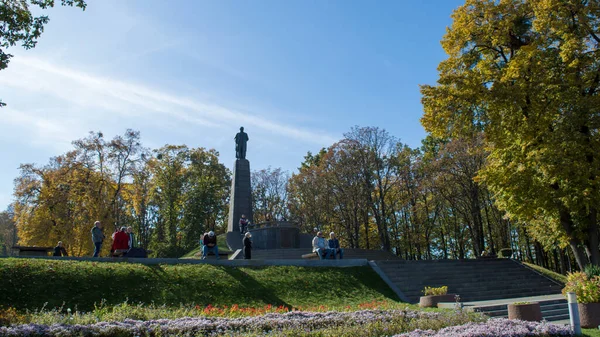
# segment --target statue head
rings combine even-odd
[[[240,127],[240,132],[243,132],[244,131],[244,127]]]

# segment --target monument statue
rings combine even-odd
[[[239,159],[245,159],[246,155],[247,142],[249,139],[248,135],[244,132],[244,128],[240,126],[240,132],[236,134],[235,138],[236,146],[236,158]]]

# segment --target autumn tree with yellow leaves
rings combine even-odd
[[[486,150],[490,153],[485,165],[478,173],[478,179],[490,188],[499,207],[506,211],[510,219],[527,223],[527,229],[539,242],[570,247],[580,269],[589,263],[600,265],[598,213],[600,202],[600,161],[597,153],[600,148],[600,120],[598,91],[600,87],[600,2],[595,0],[469,0],[452,14],[453,22],[441,43],[449,58],[440,63],[438,84],[421,86],[425,114],[421,120],[428,132],[438,137],[469,138],[483,131]]]

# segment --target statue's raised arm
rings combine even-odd
[[[244,159],[246,158],[246,154],[247,142],[249,139],[248,135],[244,132],[244,128],[240,126],[240,132],[236,134],[235,139],[234,137],[236,144],[236,158],[239,159]]]

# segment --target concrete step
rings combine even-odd
[[[476,259],[474,260],[446,260],[424,261],[377,261],[377,264],[390,280],[413,302],[417,302],[425,286],[437,287],[442,286],[448,286],[449,293],[457,293],[463,301],[475,301],[524,297],[555,294],[561,292],[562,286],[510,259]]]
[[[540,303],[540,308],[542,312],[542,316],[545,320],[554,322],[563,320],[569,318],[568,306],[566,300],[561,300],[533,301],[531,301]],[[481,312],[491,317],[508,317],[508,304],[501,304],[497,305],[476,306],[472,308],[476,311]],[[512,303],[522,301],[518,298],[514,298]]]

